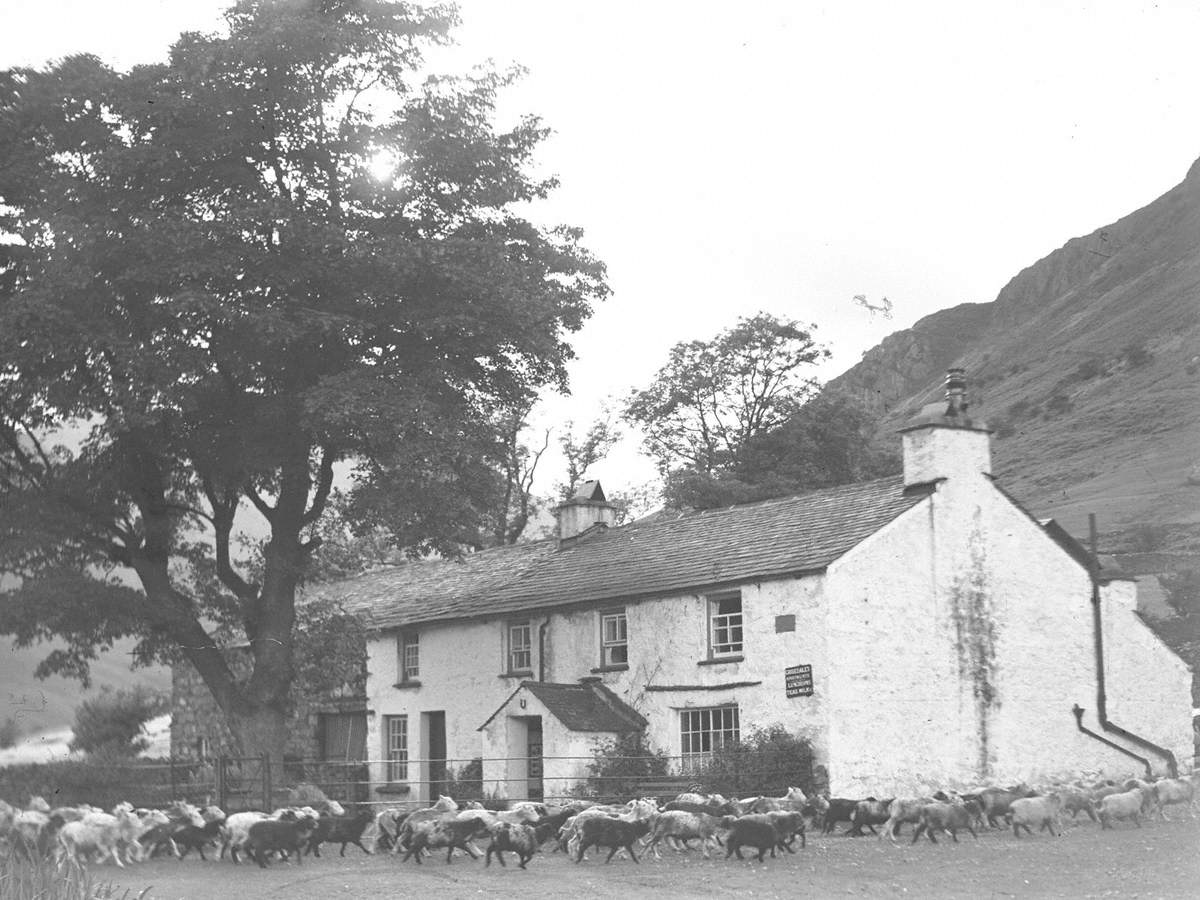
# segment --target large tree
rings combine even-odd
[[[365,530],[382,525],[408,551],[452,551],[479,533],[503,450],[497,429],[543,385],[564,383],[567,339],[606,291],[602,266],[581,247],[577,229],[541,229],[520,214],[554,185],[531,174],[531,155],[547,131],[532,117],[503,130],[494,125],[494,98],[511,76],[485,72],[466,79],[431,78],[414,88],[423,46],[446,41],[454,10],[381,0],[243,0],[229,10],[221,33],[181,35],[167,62],[117,73],[91,56],[74,56],[42,70],[0,71],[0,568],[17,580],[0,607],[0,629],[25,644],[57,636],[63,643],[39,668],[87,678],[89,660],[119,637],[136,637],[138,660],[186,658],[201,673],[245,752],[279,754],[296,658],[297,589],[319,546],[316,536],[341,462],[355,473],[347,510]],[[243,634],[253,653],[252,674],[242,680],[227,665],[215,633]],[[238,554],[239,534],[262,534],[258,553]]]
[[[648,387],[632,393],[626,403],[624,418],[643,429],[646,449],[655,460],[662,475],[681,469],[705,475],[733,468],[750,440],[784,423],[815,392],[816,383],[809,373],[813,364],[830,356],[827,350],[814,340],[810,326],[762,312],[742,319],[710,340],[676,344]]]

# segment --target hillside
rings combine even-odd
[[[37,665],[52,648],[45,646],[22,649],[12,648],[10,639],[0,654],[0,721],[14,717],[24,735],[58,729],[73,724],[75,708],[105,685],[117,690],[138,684],[165,690],[170,690],[170,674],[167,668],[159,666],[134,671],[130,669],[129,646],[119,644],[92,664],[93,687],[86,693],[78,682],[56,676],[42,681],[35,678],[33,673]]]
[[[880,439],[894,440],[895,430],[924,404],[940,397],[945,368],[955,364],[967,368],[973,409],[995,428],[994,471],[1039,516],[1054,516],[1076,535],[1086,535],[1088,512],[1097,513],[1105,550],[1122,551],[1121,564],[1145,572],[1200,564],[1200,160],[1179,185],[1145,207],[1084,237],[1077,237],[1016,275],[991,303],[966,304],[936,313],[885,339],[831,385],[864,397],[880,414]]]

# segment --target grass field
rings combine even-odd
[[[521,897],[529,900],[604,897],[679,898],[705,896],[774,897],[817,897],[852,896],[921,898],[1096,897],[1147,898],[1200,896],[1200,822],[1184,819],[1167,823],[1149,823],[1140,830],[1128,824],[1103,832],[1093,823],[1069,825],[1061,838],[1042,835],[1018,840],[1009,832],[997,831],[952,842],[892,845],[874,838],[812,837],[806,850],[761,863],[664,851],[662,862],[647,856],[640,864],[616,858],[608,865],[594,855],[577,865],[560,854],[540,854],[521,872],[512,861],[506,870],[457,856],[448,866],[440,854],[419,865],[388,855],[368,857],[352,846],[343,860],[327,847],[321,859],[308,858],[302,865],[276,863],[265,871],[252,864],[234,865],[227,860],[158,860],[121,872],[108,868],[93,873],[102,881],[112,878],[118,897],[128,887],[131,897],[149,886],[147,897],[157,900],[206,900],[210,898],[314,900],[365,897]]]

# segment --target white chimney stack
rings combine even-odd
[[[983,420],[969,416],[965,373],[962,368],[952,368],[947,371],[945,400],[927,406],[902,430],[904,486],[923,484],[940,479],[954,479],[973,478],[991,473],[990,430]]]
[[[591,480],[582,483],[571,497],[554,509],[557,522],[557,537],[560,542],[568,541],[596,525],[611,527],[616,523],[617,507],[607,501],[599,481]]]

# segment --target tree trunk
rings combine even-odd
[[[245,709],[228,715],[228,723],[243,755],[250,757],[267,756],[277,772],[283,760],[284,749],[288,739],[288,726],[286,712],[283,708],[265,705],[251,706],[247,704]]]

